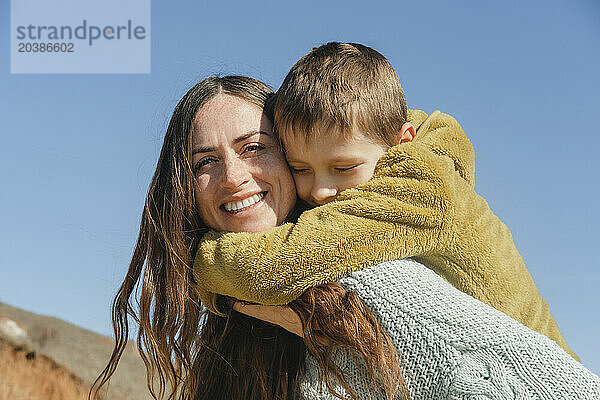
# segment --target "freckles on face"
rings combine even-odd
[[[293,175],[299,197],[309,204],[314,206],[324,204],[334,200],[343,190],[354,187],[367,182],[372,176],[378,160],[386,151],[388,147],[373,142],[360,132],[355,130],[347,138],[337,133],[323,133],[316,139],[307,141],[300,137],[291,136],[285,138],[284,143],[287,160]]]
[[[197,208],[202,219],[209,228],[221,231],[241,232],[246,231],[252,232],[264,230],[281,223],[293,208],[296,198],[295,188],[282,151],[274,134],[271,123],[263,114],[260,108],[238,97],[223,94],[219,94],[202,106],[198,111],[193,122],[192,143],[192,163],[195,179],[195,192]]]

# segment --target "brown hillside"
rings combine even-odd
[[[55,371],[47,374],[49,381],[64,382],[74,396],[77,396],[78,390],[87,390],[109,360],[113,345],[113,340],[88,330],[83,329],[58,319],[32,313],[4,304],[0,302],[0,338],[5,343],[0,358],[0,392],[20,387],[26,388],[30,386],[44,387],[45,379],[35,378],[39,372],[44,377],[43,371]],[[145,400],[151,398],[146,386],[145,367],[134,344],[129,343],[111,380],[108,393],[103,397],[112,400]],[[25,363],[22,359],[23,353],[35,353],[34,362]],[[9,363],[17,363],[15,369],[4,367]],[[0,400],[9,399],[20,399],[20,397],[0,397]],[[29,349],[19,351],[14,348]],[[52,397],[39,397],[47,400]],[[63,397],[68,399],[80,397]],[[26,400],[31,397],[21,397]]]
[[[78,378],[50,359],[42,355],[37,355],[26,347],[16,346],[0,340],[0,400],[86,400],[89,388]]]

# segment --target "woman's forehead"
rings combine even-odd
[[[204,144],[217,143],[223,141],[232,142],[240,137],[253,132],[272,132],[272,124],[264,115],[261,109],[255,105],[243,99],[234,96],[219,94],[209,101],[199,109],[194,117],[192,130],[193,136],[193,142],[196,144]]]

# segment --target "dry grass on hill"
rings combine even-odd
[[[76,377],[67,370],[46,357],[35,354],[22,347],[15,347],[5,342],[0,341],[0,400],[82,400],[87,399],[88,388]]]
[[[55,400],[87,399],[87,390],[106,365],[112,352],[114,344],[114,340],[55,318],[32,313],[0,302],[0,400]],[[147,400],[151,398],[146,385],[145,367],[134,343],[129,343],[109,384],[104,386],[99,397],[112,400]],[[35,352],[35,358],[27,359],[26,354]]]

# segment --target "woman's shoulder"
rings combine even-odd
[[[384,323],[398,318],[418,325],[434,334],[440,340],[446,341],[461,350],[474,349],[478,347],[498,344],[526,335],[530,335],[532,331],[503,313],[460,291],[451,285],[424,265],[412,259],[404,259],[381,263],[350,274],[338,281],[345,289],[355,291],[375,315],[383,319]]]
[[[411,394],[423,397],[442,395],[439,390],[459,396],[468,396],[473,388],[480,388],[483,393],[520,393],[523,398],[552,398],[565,395],[591,399],[600,397],[600,379],[575,360],[550,339],[530,329],[503,313],[459,291],[422,264],[409,259],[382,263],[350,274],[339,281],[342,286],[357,293],[373,313],[394,342],[406,371],[407,385]]]

